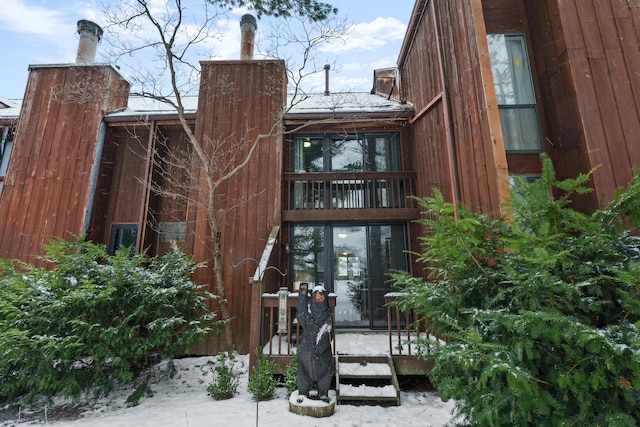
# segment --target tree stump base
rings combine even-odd
[[[317,400],[309,397],[299,396],[297,389],[291,395],[289,399],[289,407],[290,411],[299,415],[308,416],[318,418],[328,417],[334,414],[336,399],[336,394],[334,390],[329,390],[329,396],[330,400],[328,403],[321,400]],[[299,398],[301,398],[302,402],[298,402]]]

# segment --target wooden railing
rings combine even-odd
[[[276,293],[263,293],[260,297],[262,323],[260,337],[260,345],[265,355],[273,357],[282,356],[291,356],[298,343],[298,338],[300,334],[300,326],[296,320],[298,293],[287,293],[285,329],[279,329],[278,324],[281,306],[280,295]],[[397,309],[392,303],[398,299],[399,294],[391,293],[385,295],[385,301],[387,305],[387,315],[388,351],[391,356],[417,356],[414,346],[416,339],[430,339],[431,335],[428,329],[428,321],[422,320],[412,311],[406,312]],[[332,311],[332,317],[333,327],[335,332],[335,316],[336,294],[329,294],[329,301]],[[333,352],[336,353],[336,340],[334,336],[333,345]]]
[[[413,310],[407,311],[402,311],[397,307],[394,304],[402,294],[398,293],[389,293],[385,295],[385,304],[387,308],[387,327],[389,339],[389,351],[391,355],[404,356],[416,356],[415,342],[419,338],[425,342],[431,339],[431,335],[429,331],[429,320],[419,317]]]
[[[312,173],[284,173],[285,191],[284,210],[326,210],[349,209],[400,209],[415,208],[415,202],[409,196],[415,195],[415,172],[314,172]]]
[[[279,331],[278,325],[280,305],[279,294],[265,294],[262,295],[262,311],[265,322],[265,340],[263,340],[263,350],[265,355],[272,356],[291,356],[292,350],[297,344],[298,338],[300,335],[300,326],[296,319],[296,315],[298,299],[298,293],[288,293],[287,298],[286,327],[286,331]],[[329,304],[332,310],[332,327],[335,332],[335,316],[336,294],[329,294]],[[333,352],[335,355],[336,349],[336,341],[334,336],[333,345]]]

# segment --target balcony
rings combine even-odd
[[[418,210],[415,201],[411,198],[415,193],[415,172],[315,172],[311,173],[284,173],[284,190],[283,221],[350,220],[409,220],[417,218]]]

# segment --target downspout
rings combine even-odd
[[[460,196],[457,161],[452,124],[450,105],[448,99],[448,89],[446,79],[446,74],[444,58],[444,44],[441,27],[441,21],[436,17],[435,0],[431,0],[431,9],[434,27],[436,31],[438,60],[442,91],[442,97],[447,145],[447,151],[452,197],[452,202],[454,206],[454,217],[458,218],[458,208]]]
[[[147,153],[145,163],[144,189],[141,204],[141,209],[139,214],[138,227],[140,231],[137,235],[136,246],[136,252],[141,252],[146,234],[146,229],[149,205],[151,189],[152,170],[153,160],[153,155],[155,151],[155,146],[156,121],[152,120],[150,125],[148,145],[147,146]]]
[[[103,149],[107,126],[106,122],[102,121],[99,128],[98,135],[92,168],[90,176],[89,194],[88,194],[84,217],[83,231],[82,232],[85,236],[89,233],[90,229],[91,215],[94,202],[98,179],[99,175]]]

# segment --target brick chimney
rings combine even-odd
[[[77,52],[76,63],[81,64],[91,64],[95,63],[97,45],[101,38],[103,33],[102,28],[93,22],[88,20],[79,20],[77,23],[77,31],[80,35]]]
[[[250,14],[246,14],[242,16],[240,21],[241,31],[241,51],[240,60],[249,60],[253,59],[254,42],[255,38],[255,32],[257,28],[257,23],[256,18]]]

